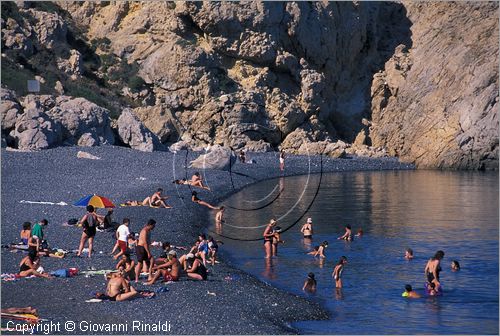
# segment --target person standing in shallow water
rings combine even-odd
[[[427,263],[424,270],[425,275],[428,283],[434,283],[438,288],[440,285],[440,281],[439,274],[441,271],[440,261],[442,260],[444,256],[444,252],[440,250],[435,253],[435,254]]]
[[[342,279],[341,279],[344,266],[347,262],[347,258],[344,256],[342,256],[337,264],[334,269],[332,276],[334,279],[336,288],[342,288]]]
[[[264,243],[265,254],[265,258],[271,258],[272,254],[272,245],[274,234],[274,228],[276,224],[277,223],[275,219],[271,219],[263,233]]]
[[[301,229],[301,233],[303,234],[303,238],[306,239],[312,239],[313,232],[312,223],[312,218],[307,218],[307,220],[305,224],[304,223]]]
[[[280,153],[279,159],[280,167],[280,171],[284,171],[285,167],[285,154],[284,150],[281,150]]]

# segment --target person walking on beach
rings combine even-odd
[[[86,206],[87,213],[81,218],[80,223],[83,228],[83,230],[77,254],[78,257],[80,257],[84,247],[86,241],[88,240],[88,255],[89,259],[92,256],[93,244],[97,226],[98,224],[98,218],[94,208],[91,204]]]
[[[301,230],[300,230],[303,235],[303,238],[306,239],[312,239],[313,232],[312,223],[312,218],[308,217],[306,223],[302,226]]]
[[[159,207],[170,208],[172,207],[168,205],[164,202],[169,198],[167,196],[163,196],[162,193],[163,193],[163,189],[162,188],[158,188],[156,192],[151,196],[146,197],[143,201],[141,205],[153,207]]]
[[[135,268],[135,281],[138,282],[139,280],[140,273],[142,269],[144,263],[148,268],[150,272],[151,260],[153,257],[150,251],[150,246],[151,242],[150,239],[150,235],[151,231],[155,228],[156,222],[154,219],[149,219],[147,223],[140,232],[138,242],[136,248],[137,264]]]
[[[115,260],[126,253],[128,248],[128,238],[130,234],[129,227],[130,220],[128,218],[124,218],[123,220],[123,224],[119,226],[116,232],[117,244],[120,250],[118,254],[113,257]]]
[[[271,219],[263,233],[264,243],[265,254],[265,258],[271,258],[272,254],[272,243],[274,235],[274,228],[277,223],[275,219]]]
[[[441,271],[440,261],[442,260],[444,256],[444,252],[440,250],[435,253],[435,254],[427,263],[424,270],[425,275],[428,283],[433,283],[437,286],[440,286],[440,281],[439,274]]]
[[[280,171],[284,171],[285,167],[285,153],[283,149],[280,152],[279,160],[280,166]]]
[[[344,266],[347,262],[347,258],[344,256],[342,256],[337,264],[334,269],[332,276],[334,279],[336,288],[342,288],[342,279],[341,279]]]

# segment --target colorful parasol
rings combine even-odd
[[[115,206],[108,198],[101,196],[93,194],[94,195],[89,195],[82,198],[73,204],[75,206],[80,206],[84,207],[88,205],[92,205],[96,208],[114,208]]]

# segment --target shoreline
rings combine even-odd
[[[188,246],[196,239],[195,235],[209,226],[208,219],[213,213],[189,201],[189,188],[171,184],[172,179],[184,177],[185,151],[175,154],[167,152],[144,153],[125,148],[107,146],[90,148],[64,147],[33,153],[2,151],[2,245],[17,240],[22,222],[38,220],[45,217],[49,219],[47,234],[50,245],[67,249],[76,248],[82,229],[60,226],[69,218],[81,218],[85,209],[69,206],[19,204],[20,200],[46,201],[70,203],[89,193],[94,192],[110,198],[117,204],[127,199],[139,199],[149,195],[158,187],[163,187],[174,209],[128,208],[116,208],[113,220],[120,222],[123,217],[131,218],[133,231],[138,231],[149,217],[154,218],[160,223],[152,234],[152,240],[169,241],[176,245]],[[329,318],[328,312],[317,304],[307,299],[267,285],[253,276],[222,261],[213,268],[212,274],[206,282],[184,281],[168,285],[169,292],[157,294],[153,300],[139,299],[128,302],[83,303],[95,291],[104,290],[103,276],[86,278],[82,276],[64,279],[24,279],[3,283],[2,307],[34,306],[38,309],[42,318],[63,322],[67,320],[91,320],[96,323],[138,320],[143,321],[170,321],[172,334],[278,334],[299,333],[289,325],[294,321]],[[226,171],[207,170],[203,172],[212,192],[199,191],[200,198],[213,204],[218,203],[251,184],[280,176],[277,153],[256,153],[249,155],[258,162],[254,164],[235,163],[232,176]],[[114,264],[108,254],[113,242],[110,233],[98,233],[95,244],[96,254],[91,260],[69,256],[63,259],[43,258],[42,263],[47,271],[71,267],[106,269],[113,268]],[[414,169],[413,165],[400,163],[395,158],[373,159],[363,158],[341,159],[323,158],[323,172]],[[284,176],[307,174],[307,156],[289,156]],[[21,255],[4,249],[2,255],[2,272],[16,272]],[[76,154],[80,149],[102,158],[98,160],[77,159]],[[312,156],[311,173],[319,172],[319,157]],[[163,286],[159,283],[152,286],[136,285],[140,289],[155,289]],[[200,154],[187,153],[189,162]],[[188,177],[197,169],[188,169]],[[229,276],[239,280],[226,280]]]

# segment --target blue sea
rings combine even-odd
[[[265,181],[248,187],[223,202],[226,207],[226,223],[221,227],[212,226],[210,230],[221,235],[217,238],[224,242],[220,251],[232,264],[275,286],[318,302],[331,312],[331,319],[326,321],[301,321],[292,325],[305,334],[499,334],[499,181],[497,172],[389,171],[385,172],[347,172],[282,178]],[[443,297],[428,297],[424,290],[424,268],[427,261],[438,249],[446,252],[442,264],[441,281],[444,290]],[[283,231],[277,257],[265,260],[261,237],[266,224],[274,216]],[[343,273],[344,288],[336,291],[331,273],[341,255],[349,259]],[[302,286],[309,272],[314,272],[319,287],[314,295],[302,292]],[[344,225],[350,225],[355,233],[360,228],[365,232],[362,237],[350,242],[336,239],[344,233]],[[308,217],[313,219],[314,235],[312,241],[304,241],[299,230]],[[329,242],[324,261],[306,254],[325,240]],[[410,301],[401,296],[407,283],[424,297]],[[415,257],[409,261],[403,258],[406,247],[413,249]],[[453,272],[450,266],[453,259],[461,264],[461,271]]]

